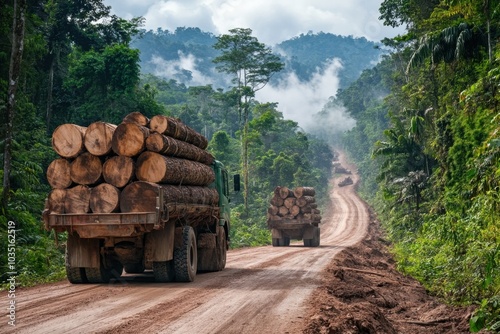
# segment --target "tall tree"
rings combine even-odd
[[[248,209],[248,197],[249,191],[248,184],[249,180],[248,161],[248,128],[250,105],[255,96],[255,92],[263,88],[269,81],[273,74],[282,70],[284,66],[279,57],[273,54],[271,49],[264,44],[259,42],[257,38],[251,36],[252,30],[247,28],[236,28],[229,30],[230,34],[225,34],[218,37],[217,41],[214,45],[214,49],[222,51],[222,54],[213,60],[215,64],[220,64],[217,68],[220,72],[224,72],[233,76],[232,82],[235,84],[235,89],[239,97],[238,102],[238,110],[240,117],[240,128],[242,128],[242,157],[244,192],[244,200],[245,208]]]
[[[10,60],[8,89],[6,113],[6,133],[4,151],[3,182],[2,205],[6,211],[10,193],[11,186],[10,184],[11,160],[13,133],[13,124],[16,102],[16,95],[21,68],[22,57],[24,46],[25,19],[27,5],[26,0],[14,0],[14,6],[12,44],[12,48]]]

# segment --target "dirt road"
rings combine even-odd
[[[307,324],[308,299],[321,283],[322,272],[339,251],[360,241],[366,233],[369,217],[366,206],[356,195],[352,186],[340,188],[336,186],[330,195],[333,210],[324,214],[321,226],[321,246],[317,248],[304,248],[300,242],[287,247],[260,247],[228,251],[227,267],[222,272],[199,274],[193,283],[174,283],[164,284],[154,283],[151,274],[135,275],[125,275],[122,280],[103,285],[72,285],[65,282],[18,290],[15,333],[190,333],[301,333]],[[1,324],[0,332],[12,330]],[[6,319],[7,313],[2,309],[2,319]]]

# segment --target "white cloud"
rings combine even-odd
[[[179,60],[166,60],[158,56],[153,56],[150,62],[155,65],[155,75],[161,77],[169,79],[175,79],[186,84],[188,86],[201,86],[211,84],[213,83],[213,78],[207,77],[197,70],[197,62],[195,57],[191,54],[186,55],[179,51]],[[192,79],[188,80],[183,72],[184,71],[189,71]]]
[[[146,20],[146,30],[155,30],[160,27],[165,30],[174,31],[178,27],[197,27],[204,31],[210,32],[216,35],[223,34],[234,28],[250,28],[260,41],[270,46],[309,31],[331,33],[345,36],[364,37],[370,40],[379,41],[385,37],[391,37],[404,31],[383,26],[378,19],[378,9],[382,1],[350,0],[298,0],[292,1],[284,0],[146,0],[139,2],[131,0],[104,0],[105,4],[112,6],[112,11],[121,17],[144,16]]]
[[[314,115],[322,110],[330,97],[335,95],[339,87],[338,71],[343,67],[338,59],[332,59],[326,65],[324,70],[319,70],[314,74],[310,80],[306,82],[300,81],[294,73],[289,74],[287,78],[281,81],[278,86],[267,86],[257,92],[256,97],[258,101],[273,102],[278,102],[278,110],[282,112],[285,118],[295,120],[305,131],[318,132],[318,127],[323,130],[340,131],[344,131],[352,128],[355,124],[354,120],[347,115],[343,109],[332,110],[328,110],[328,117],[322,119],[323,123],[320,127]]]

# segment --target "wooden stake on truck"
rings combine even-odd
[[[98,121],[87,128],[72,124],[66,124],[57,128],[52,137],[53,148],[61,156],[48,166],[47,177],[53,189],[48,195],[43,216],[46,229],[69,233],[66,248],[66,273],[70,283],[104,283],[121,275],[123,270],[128,273],[141,273],[145,270],[152,270],[156,281],[161,282],[173,281],[188,282],[194,280],[197,271],[219,271],[225,267],[229,238],[230,223],[228,174],[224,166],[205,150],[208,142],[203,136],[178,120],[163,116],[149,118],[135,112],[126,116],[119,126]],[[239,191],[239,183],[235,182],[235,191]]]
[[[291,239],[303,240],[304,246],[313,247],[318,247],[320,244],[320,229],[318,225],[321,223],[321,216],[319,211],[315,202],[315,190],[311,187],[298,187],[292,190],[286,187],[277,186],[274,191],[274,195],[270,201],[270,206],[268,210],[267,222],[272,234],[272,244],[274,247],[283,246],[289,246]]]

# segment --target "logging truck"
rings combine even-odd
[[[105,283],[126,273],[140,273],[151,269],[156,282],[193,282],[197,271],[220,271],[225,267],[230,231],[229,185],[228,173],[222,163],[216,160],[205,149],[208,143],[205,138],[176,119],[161,115],[149,119],[138,113],[132,113],[126,117],[120,125],[97,122],[85,127],[72,124],[63,124],[54,131],[51,144],[60,157],[50,164],[46,175],[52,189],[47,198],[43,216],[45,228],[57,232],[67,232],[65,263],[67,278],[72,283]],[[239,191],[239,175],[234,176],[234,190]]]
[[[272,247],[289,246],[292,239],[302,240],[305,247],[318,247],[320,244],[320,230],[321,216],[319,211],[315,202],[315,190],[311,187],[298,187],[292,190],[286,187],[277,186],[274,191],[274,195],[271,199],[267,217],[267,223],[272,235]]]

